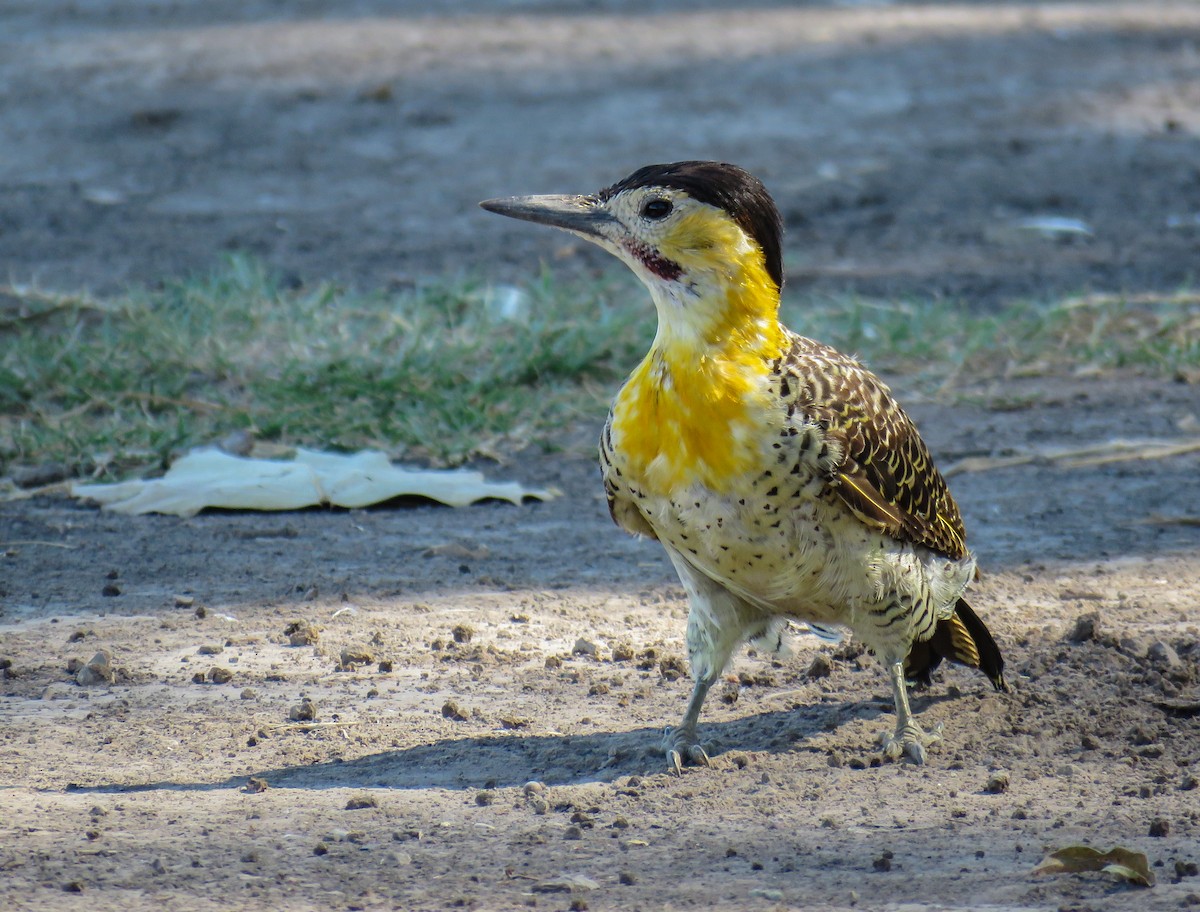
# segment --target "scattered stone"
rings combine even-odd
[[[1008,791],[1010,784],[1009,776],[1007,772],[1001,771],[996,771],[990,775],[985,786],[985,791],[990,794],[1000,794]]]
[[[1090,612],[1077,617],[1074,626],[1068,635],[1068,640],[1079,644],[1100,639],[1102,630],[1099,612]]]
[[[1189,774],[1185,774],[1179,786],[1180,790],[1187,791],[1195,790],[1200,786],[1200,782],[1195,775]]]
[[[317,856],[323,856],[327,854],[329,850],[327,846],[324,842],[319,842],[313,849],[313,854]]]
[[[77,893],[82,893],[84,888],[82,883],[78,881],[71,881],[64,884],[62,888],[64,892]]]
[[[78,629],[72,632],[68,638],[67,643],[74,643],[84,639],[90,636],[95,636],[95,631],[89,628],[85,629]]]
[[[576,897],[572,900],[569,906],[569,912],[587,912],[589,905],[585,899]]]
[[[577,840],[582,839],[583,832],[581,827],[575,825],[571,825],[566,828],[562,837],[566,840]]]
[[[393,672],[394,668],[393,662],[389,660],[380,660],[378,663],[377,669],[379,673],[389,673]]]
[[[633,885],[637,883],[638,879],[635,873],[627,870],[625,871],[621,871],[618,876],[618,882],[622,885]]]
[[[111,655],[106,649],[100,649],[87,664],[77,670],[76,680],[79,685],[84,686],[102,683],[113,683],[115,676],[111,662]]]
[[[181,608],[188,608],[193,607],[195,600],[193,596],[178,594],[173,597],[174,607]]]
[[[583,655],[591,657],[595,657],[598,653],[598,646],[592,641],[582,638],[578,638],[573,646],[571,651],[573,655]]]
[[[345,807],[346,810],[357,810],[378,807],[378,802],[373,796],[367,795],[361,795],[349,799]]]
[[[1151,837],[1158,837],[1160,838],[1169,836],[1170,832],[1170,823],[1167,819],[1161,818],[1155,818],[1150,824],[1148,834]]]
[[[207,680],[205,676],[204,672],[199,671],[194,673],[191,679],[192,683],[197,684],[205,684]]]
[[[605,682],[599,682],[592,684],[589,688],[588,695],[592,696],[607,695],[610,691],[610,686]]]
[[[341,650],[337,670],[342,671],[349,671],[361,666],[372,664],[375,660],[373,654],[364,649],[346,648]]]
[[[245,700],[253,700],[257,698],[257,694],[255,690],[251,688],[244,688],[240,695],[240,699]]]
[[[296,722],[301,722],[316,721],[317,717],[317,708],[315,703],[309,698],[304,698],[302,702],[291,707],[288,714],[289,720]]]
[[[247,783],[241,790],[247,793],[256,794],[266,791],[269,787],[267,780],[259,777],[250,777]]]
[[[563,663],[561,658],[555,655],[551,655],[546,657],[544,664],[546,669],[557,669],[562,667]]]
[[[198,619],[205,619],[207,616],[207,608],[203,605],[199,605],[195,607],[194,616]]]
[[[499,720],[503,729],[509,730],[516,730],[526,728],[531,722],[531,720],[512,716],[502,716]]]
[[[623,662],[633,660],[635,653],[633,647],[626,643],[619,643],[612,648],[612,657],[613,661],[618,661]]]
[[[1174,863],[1174,871],[1177,879],[1181,880],[1185,877],[1193,877],[1200,876],[1200,867],[1196,862],[1177,860]]]
[[[741,687],[738,681],[735,680],[731,681],[727,680],[722,682],[719,693],[719,698],[722,703],[729,705],[737,703],[740,698],[741,691]]]
[[[285,628],[284,633],[288,638],[289,646],[309,646],[314,645],[318,642],[320,635],[319,629],[306,620],[298,620],[291,623]]]
[[[527,797],[544,794],[546,790],[545,784],[539,781],[533,780],[526,782],[523,788],[523,794]]]
[[[889,850],[884,850],[880,856],[874,859],[872,863],[873,869],[877,872],[888,872],[892,870],[892,861],[894,857],[893,853]]]
[[[197,655],[218,655],[224,652],[224,647],[219,644],[207,644],[199,647],[197,651]]]
[[[1150,662],[1160,667],[1174,669],[1182,666],[1182,662],[1176,650],[1169,644],[1163,641],[1156,641],[1150,645],[1146,655]]]
[[[108,582],[102,587],[101,594],[105,597],[116,597],[122,594],[121,586],[113,582]]]
[[[226,668],[215,666],[208,671],[208,677],[211,682],[218,685],[225,684],[232,680],[233,676],[233,672]]]
[[[686,663],[684,659],[677,655],[671,655],[662,658],[659,664],[659,671],[663,678],[668,681],[674,681],[689,674]]]
[[[468,710],[452,699],[445,702],[441,710],[443,716],[456,721],[465,721],[469,718],[469,714]]]
[[[811,679],[819,679],[827,677],[833,672],[833,662],[827,654],[823,653],[818,653],[813,659],[806,672],[806,676]]]
[[[475,631],[471,626],[464,624],[459,624],[454,627],[451,632],[455,643],[465,644],[470,642],[474,635]]]

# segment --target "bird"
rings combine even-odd
[[[853,357],[792,331],[780,321],[783,219],[764,184],[748,171],[723,161],[684,161],[648,165],[600,191],[581,195],[530,195],[481,201],[487,211],[564,230],[599,246],[625,263],[644,284],[657,311],[657,329],[648,353],[617,392],[599,441],[601,474],[611,516],[624,531],[661,542],[689,599],[686,644],[693,689],[680,725],[665,730],[664,746],[669,768],[712,764],[697,727],[705,697],[743,643],[783,649],[791,623],[805,623],[820,636],[848,630],[878,658],[890,676],[896,724],[879,736],[884,758],[925,764],[928,750],[942,739],[941,725],[924,731],[909,705],[908,683],[926,683],[943,659],[980,669],[998,691],[1007,691],[1002,654],[992,634],[963,596],[977,572],[960,511],[917,428],[883,381]]]

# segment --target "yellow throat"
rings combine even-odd
[[[767,386],[772,361],[781,356],[785,332],[778,320],[779,292],[764,266],[762,251],[722,213],[711,210],[692,214],[662,251],[681,266],[685,282],[664,283],[644,276],[658,311],[658,328],[651,350],[625,383],[613,404],[612,429],[614,446],[631,474],[651,493],[668,494],[697,482],[714,491],[725,491],[736,478],[761,471],[770,454],[761,432],[765,412],[774,407]]]

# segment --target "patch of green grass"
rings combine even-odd
[[[555,429],[583,414],[601,414],[615,382],[638,360],[653,333],[652,308],[620,306],[608,286],[552,286],[547,279],[522,292],[467,283],[442,283],[403,292],[358,294],[329,285],[288,291],[251,260],[235,259],[213,275],[103,302],[12,291],[0,300],[0,475],[7,464],[61,462],[76,474],[103,469],[112,475],[167,463],[172,453],[246,429],[262,440],[337,449],[375,447],[438,463],[452,463],[529,440],[548,442]]]
[[[253,261],[237,258],[212,275],[103,301],[0,288],[0,476],[16,464],[63,463],[74,474],[122,475],[166,464],[173,453],[246,429],[264,441],[336,449],[381,448],[398,455],[450,464],[528,442],[552,447],[563,429],[582,418],[598,423],[614,390],[645,352],[654,331],[653,307],[634,279],[619,269],[599,283],[556,283],[545,277],[524,291],[469,283],[436,283],[402,292],[354,293],[331,285],[287,290]],[[960,380],[1013,374],[1132,368],[1162,376],[1200,373],[1200,296],[1185,294],[1141,299],[1093,298],[979,314],[945,302],[785,299],[784,316],[793,328],[858,355],[888,377],[945,391]]]

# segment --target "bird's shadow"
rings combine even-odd
[[[118,785],[69,785],[68,792],[121,793],[161,790],[205,791],[245,786],[251,776],[265,780],[273,788],[317,789],[340,788],[441,789],[480,789],[514,787],[535,779],[549,785],[573,785],[591,782],[612,782],[622,777],[661,773],[667,770],[662,729],[645,727],[621,731],[598,731],[586,734],[525,734],[510,732],[442,740],[346,760],[339,759],[256,771],[214,782],[158,782]],[[723,755],[732,751],[774,753],[793,751],[827,752],[810,744],[817,733],[835,730],[852,719],[872,719],[891,713],[890,701],[872,700],[810,704],[791,709],[765,711],[741,718],[702,724],[701,737],[718,765]],[[949,697],[923,695],[915,699],[917,709]]]

